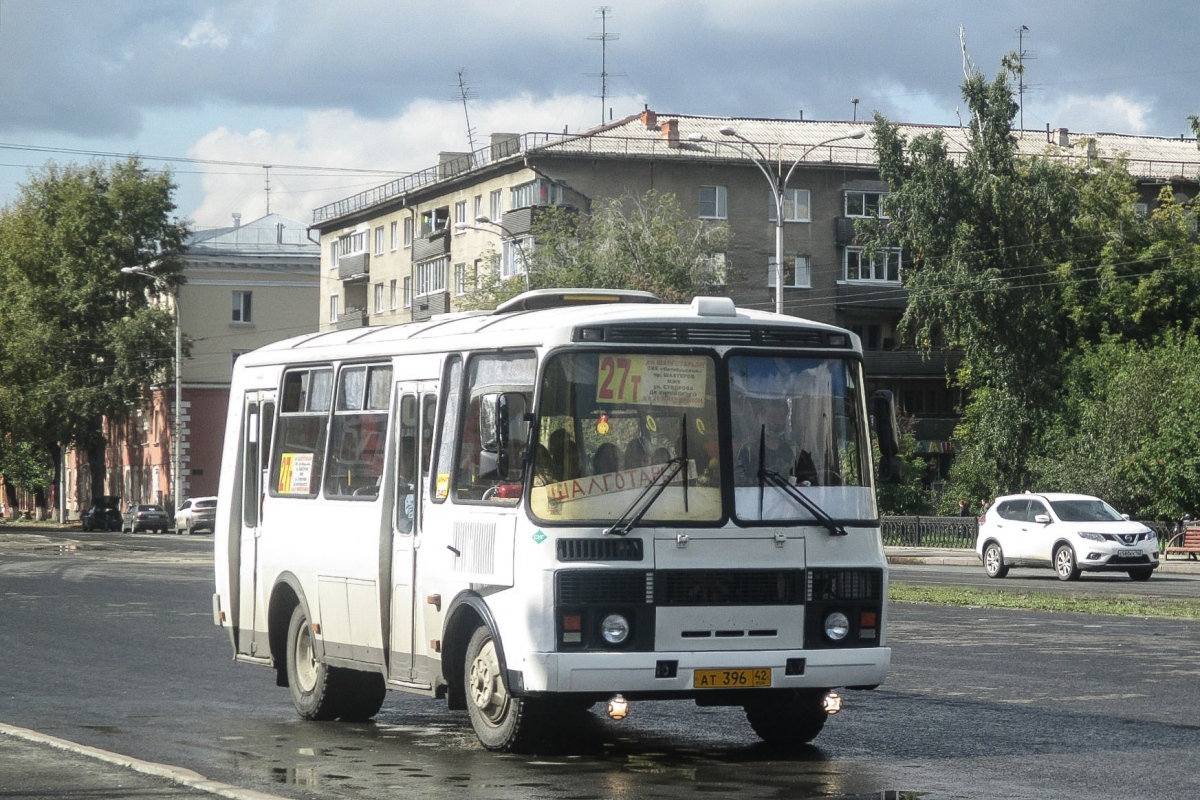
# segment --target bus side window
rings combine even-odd
[[[411,394],[406,394],[401,397],[399,410],[397,466],[396,475],[396,530],[406,534],[412,532],[415,509],[415,482],[417,478],[416,458],[417,448],[417,404],[415,396]]]
[[[333,498],[375,499],[379,494],[384,462],[384,451],[388,406],[388,391],[391,385],[392,367],[382,366],[345,367],[339,374],[337,397],[330,436],[329,462],[325,472],[325,496]]]
[[[314,497],[320,487],[327,430],[332,397],[333,369],[324,367],[288,371],[284,376],[283,397],[279,412],[277,440],[272,452],[270,491],[272,495]]]
[[[449,495],[450,480],[457,444],[458,423],[461,405],[462,361],[458,355],[452,355],[447,360],[444,388],[444,398],[436,466],[427,469],[433,473],[433,481],[429,496],[436,502],[443,502]]]
[[[519,501],[522,488],[525,449],[528,433],[527,411],[530,406],[536,369],[536,358],[530,353],[498,353],[473,356],[469,362],[465,391],[469,399],[463,416],[453,489],[456,501],[493,503],[511,505]]]

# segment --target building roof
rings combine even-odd
[[[187,247],[190,254],[209,255],[307,256],[320,258],[320,245],[308,237],[308,226],[296,220],[277,214],[269,214],[245,224],[237,224],[238,217],[233,226],[194,229],[187,241]]]
[[[783,160],[786,164],[801,158],[807,164],[831,163],[847,167],[875,168],[877,164],[869,122],[762,119],[663,114],[647,109],[643,113],[574,134],[555,133],[495,134],[491,145],[314,210],[313,226],[330,224],[416,191],[463,178],[488,167],[533,156],[632,159],[678,159],[747,162],[755,152],[767,161]],[[1095,158],[1111,160],[1124,155],[1131,175],[1142,180],[1200,179],[1200,151],[1194,138],[1164,138],[1111,133],[1074,133],[1062,128],[1047,131],[1033,130],[1016,131],[1019,151],[1026,156],[1043,155],[1085,165]],[[970,133],[966,127],[901,123],[898,132],[907,139],[941,130],[952,156],[967,153]],[[864,129],[865,137],[828,142],[846,136],[856,129]],[[729,126],[754,146],[720,132]]]

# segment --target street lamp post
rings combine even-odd
[[[480,215],[475,218],[475,225],[465,222],[456,223],[455,228],[460,231],[471,230],[480,231],[505,238],[515,245],[521,258],[525,287],[527,291],[531,288],[529,273],[529,264],[525,250],[519,238],[501,224],[492,220],[486,215]],[[488,228],[478,227],[481,225],[490,225],[498,228],[499,232]]]
[[[129,266],[120,268],[122,273],[140,275],[154,281],[172,294],[175,329],[174,378],[175,389],[174,400],[174,423],[172,427],[172,453],[171,482],[174,510],[178,511],[182,501],[181,491],[182,487],[181,472],[182,396],[181,367],[182,335],[180,318],[178,290],[171,287],[164,277],[150,272],[161,262],[155,261],[145,266]]]
[[[769,160],[758,145],[741,135],[733,127],[727,126],[718,131],[723,135],[733,137],[748,145],[756,153],[749,158],[760,170],[770,185],[776,209],[775,252],[775,312],[783,315],[783,247],[784,197],[788,182],[799,163],[805,159],[808,154],[820,147],[837,141],[849,139],[859,139],[865,136],[865,130],[858,128],[852,129],[845,134],[830,138],[812,145],[802,152],[792,163],[786,174],[782,174],[782,148],[778,175],[773,175],[768,166]]]

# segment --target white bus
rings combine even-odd
[[[365,720],[377,714],[388,688],[424,694],[466,711],[483,746],[501,751],[527,746],[551,719],[560,721],[606,699],[614,717],[636,699],[690,699],[701,705],[741,705],[758,736],[782,746],[812,741],[837,705],[836,687],[875,688],[888,671],[886,567],[875,495],[860,342],[847,331],[819,323],[737,308],[728,298],[697,298],[689,305],[664,305],[645,292],[546,290],[526,293],[491,312],[448,314],[427,322],[311,334],[242,354],[234,369],[215,527],[215,622],[228,630],[236,660],[272,667],[304,719]],[[885,453],[895,452],[890,396],[875,409]]]

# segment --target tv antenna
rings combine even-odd
[[[1024,46],[1024,39],[1029,30],[1028,26],[1022,24],[1017,30],[1019,43],[1017,54],[1017,81],[1020,116],[1020,129],[1025,130],[1023,115],[1024,105],[1023,101],[1025,92],[1032,87],[1025,82],[1024,62],[1026,59],[1033,60],[1037,58],[1036,52],[1026,50]]]
[[[265,163],[263,167],[265,174],[266,212],[266,216],[271,214],[270,206],[270,194],[271,190],[270,177],[270,170],[273,166]]]
[[[608,79],[610,75],[607,70],[606,60],[607,56],[607,42],[618,39],[620,34],[607,32],[607,18],[611,10],[608,6],[597,7],[597,12],[601,19],[602,28],[601,33],[588,36],[589,40],[601,41],[602,59],[602,68],[598,76],[601,80],[601,125],[605,124],[605,113],[608,90]]]
[[[466,72],[465,68],[460,68],[457,72],[459,96],[463,106],[467,136],[469,147],[469,152],[474,153],[475,149],[474,136],[475,130],[470,124],[468,108],[468,100],[477,98],[477,93],[466,85]]]

